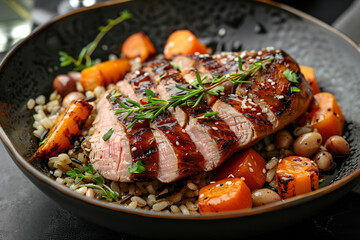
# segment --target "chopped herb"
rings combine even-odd
[[[177,64],[173,62],[169,63],[175,68],[179,69],[181,72],[183,69],[183,65],[181,63]]]
[[[291,87],[291,92],[293,93],[302,91],[297,87],[293,86],[292,86]]]
[[[220,112],[217,111],[213,111],[215,112],[210,112],[206,113],[203,115],[199,117],[196,118],[200,119],[212,116],[216,115]]]
[[[142,163],[141,161],[138,161],[134,163],[133,164],[132,166],[128,168],[128,172],[131,173],[136,173],[134,174],[143,173],[147,170],[146,169]]]
[[[287,79],[289,81],[295,83],[299,83],[297,79],[299,78],[297,77],[296,73],[289,69],[286,69],[283,73],[283,74]]]
[[[39,147],[43,145],[44,143],[45,145],[45,143],[49,138],[49,136],[47,137],[42,141],[39,143]]]
[[[159,83],[162,79],[162,78],[166,77],[167,73],[165,73],[159,77],[156,81]]]
[[[112,128],[105,134],[104,133],[103,140],[106,141],[110,138],[114,131]]]

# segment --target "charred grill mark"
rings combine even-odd
[[[232,149],[236,144],[238,140],[234,133],[224,121],[216,115],[212,116],[203,118],[197,120],[199,124],[206,129],[210,136],[214,139],[217,144],[218,148],[221,152],[225,152],[226,150],[230,151],[234,150]],[[200,117],[204,114],[208,112],[212,112],[212,109],[208,106],[204,104],[201,104],[196,107],[190,107],[186,106],[182,108],[190,116],[194,118]]]
[[[145,120],[138,120],[133,126],[128,129],[126,129],[126,133],[129,140],[131,154],[133,163],[141,161],[147,171],[143,173],[131,174],[131,179],[150,178],[154,179],[157,175],[158,164],[158,160],[159,156],[158,152],[155,138],[150,127],[149,121]],[[132,114],[124,120],[122,119],[126,113],[122,113],[117,115],[120,122],[127,128],[133,121],[136,115]],[[117,102],[111,99],[109,99],[114,111],[121,108]],[[116,98],[126,104],[125,96],[120,96]]]
[[[183,175],[188,175],[201,172],[204,160],[201,154],[197,150],[195,145],[188,134],[184,131],[178,123],[171,115],[169,112],[162,113],[155,121],[154,119],[153,126],[164,134],[167,138],[171,144],[176,155],[178,159],[178,171]]]
[[[176,156],[178,172],[178,178],[187,176],[201,172],[204,160],[201,154],[197,150],[195,144],[191,140],[189,136],[181,127],[174,117],[170,113],[169,111],[165,111],[165,112],[159,115],[150,125],[153,130],[162,132],[167,139],[171,145],[174,152]],[[168,80],[176,79],[180,76],[179,72],[171,66],[168,62],[159,61],[153,64],[150,64],[151,68],[155,73],[150,75],[154,77],[154,75],[161,76],[161,79],[170,79]],[[149,76],[146,81],[148,85],[155,86],[157,83],[157,79],[153,79]],[[135,82],[130,80],[129,82],[133,89],[136,89]],[[141,70],[140,74],[145,74],[149,75],[150,74],[142,71]],[[139,89],[138,88],[139,92],[144,92],[146,89]],[[158,94],[155,87],[152,90],[157,94]]]

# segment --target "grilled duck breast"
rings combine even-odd
[[[117,84],[116,89],[105,95],[98,104],[98,115],[94,123],[96,131],[91,138],[91,149],[90,160],[95,168],[106,178],[117,181],[135,181],[141,179],[157,179],[163,182],[171,182],[187,176],[213,170],[236,152],[249,147],[270,134],[286,126],[306,111],[313,95],[312,90],[301,73],[298,64],[282,50],[264,49],[258,52],[224,53],[211,55],[176,56],[171,62],[163,59],[145,62],[140,69],[128,74],[125,79]],[[142,119],[133,124],[137,114],[115,113],[126,105],[130,107],[128,99],[145,104],[147,100],[146,89],[152,90],[156,98],[168,100],[173,96],[187,93],[176,86],[191,88],[197,73],[204,80],[204,86],[209,86],[215,78],[228,77],[251,68],[257,60],[266,60],[262,68],[246,77],[246,83],[222,82],[223,91],[217,95],[206,94],[200,103],[196,106],[184,104],[168,108],[152,120]],[[140,162],[146,170],[139,173],[134,173],[128,169]],[[291,70],[297,77],[297,83],[288,80],[284,72]],[[110,129],[114,129],[113,135],[105,142],[102,137]],[[242,61],[241,70],[238,62],[239,56]],[[203,115],[215,111],[219,114]]]

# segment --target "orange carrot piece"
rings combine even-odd
[[[290,198],[296,196],[315,190],[319,188],[319,169],[315,162],[309,158],[297,156],[290,156],[280,160],[277,168],[276,173],[278,188],[278,192],[280,196],[284,199]]]
[[[34,157],[45,158],[56,156],[61,153],[67,151],[73,144],[74,139],[79,135],[81,131],[83,126],[88,118],[93,108],[89,103],[83,100],[78,100],[71,103],[68,109],[61,115],[56,123],[49,133],[44,144],[42,144],[34,155]]]
[[[170,35],[166,43],[164,50],[164,54],[166,59],[171,60],[173,56],[180,55],[186,55],[193,54],[197,52],[201,54],[203,54],[207,53],[207,47],[199,41],[197,37],[191,32],[188,30],[177,30]]]
[[[142,58],[141,59],[141,62],[143,62],[147,59],[152,55],[156,53],[156,50],[154,46],[151,41],[145,33],[141,32],[130,35],[126,40],[125,40],[122,46],[121,51],[125,58],[130,59],[134,59],[138,57]]]
[[[314,70],[310,67],[301,65],[300,68],[301,71],[305,78],[310,84],[311,88],[313,89],[313,93],[316,94],[320,92],[317,81],[315,75]]]
[[[332,93],[322,92],[314,95],[314,99],[317,103],[317,107],[313,108],[310,112],[308,116],[311,125],[319,131],[323,138],[323,143],[330,137],[335,135],[342,136],[343,132],[344,124],[345,120],[342,111],[337,102],[337,101]]]
[[[80,81],[83,87],[87,90],[94,90],[98,86],[106,86],[111,83],[115,83],[122,79],[128,71],[130,71],[131,67],[127,59],[116,59],[114,60],[109,60],[93,66],[85,69],[81,73],[81,77]]]
[[[208,213],[223,212],[234,211],[244,209],[250,209],[252,206],[252,201],[251,194],[250,190],[242,179],[238,178],[227,178],[206,186],[200,189],[198,202],[200,212],[204,214]]]
[[[230,177],[231,176],[239,178],[243,178],[247,186],[252,190],[260,188],[265,184],[266,176],[266,169],[265,167],[266,163],[263,157],[251,148],[246,150],[235,154],[228,160],[219,167],[213,172],[213,179],[217,181],[218,180]]]

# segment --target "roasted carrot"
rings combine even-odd
[[[82,128],[89,116],[91,112],[93,107],[87,102],[83,100],[78,100],[71,103],[67,110],[60,116],[58,120],[54,126],[50,131],[46,137],[43,144],[39,147],[37,151],[34,155],[34,157],[43,158],[47,158],[55,156],[68,150],[73,144],[74,139],[80,134]]]
[[[141,59],[141,62],[143,62],[147,59],[152,55],[156,53],[156,50],[154,46],[151,41],[145,33],[141,32],[130,35],[126,40],[125,40],[122,46],[121,51],[125,58],[130,59],[134,59],[138,57],[142,58]]]
[[[80,81],[83,87],[87,90],[94,90],[98,86],[106,86],[111,83],[115,83],[122,79],[125,75],[131,68],[128,60],[124,59],[116,59],[114,60],[109,60],[93,66],[85,69],[81,73],[81,77]]]
[[[314,95],[314,100],[318,104],[313,104],[310,112],[307,119],[314,129],[317,129],[322,136],[324,142],[330,137],[335,135],[342,136],[343,133],[344,123],[345,122],[343,113],[337,102],[336,98],[331,94],[326,92],[322,92]]]
[[[309,158],[297,156],[290,156],[280,160],[276,172],[278,191],[279,195],[284,199],[290,198],[298,195],[313,191],[319,188],[319,169],[315,162]]]
[[[170,60],[173,56],[180,55],[186,55],[193,54],[197,52],[201,54],[203,54],[207,53],[207,47],[199,41],[197,37],[191,32],[188,30],[177,30],[170,35],[167,41],[164,50],[165,59],[166,58]]]
[[[266,178],[266,169],[265,167],[266,163],[263,157],[251,148],[247,149],[247,150],[239,152],[235,154],[228,160],[219,167],[213,172],[213,179],[217,181],[225,178],[232,177],[243,178],[247,186],[252,190],[260,188],[264,185]]]
[[[234,211],[244,209],[250,209],[252,206],[252,201],[251,194],[250,190],[243,180],[239,178],[227,178],[206,186],[200,189],[198,202],[200,212],[204,214],[209,213],[221,212]]]
[[[313,89],[313,93],[316,94],[320,92],[318,85],[313,68],[306,66],[301,65],[300,67],[300,71],[301,71],[305,78],[310,84],[311,88]]]

